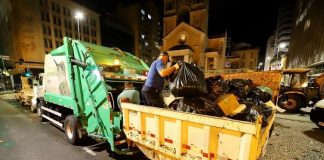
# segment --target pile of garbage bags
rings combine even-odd
[[[225,80],[220,76],[210,77],[205,79],[202,71],[196,66],[183,62],[179,71],[174,77],[173,82],[170,83],[170,89],[173,95],[179,97],[168,105],[169,108],[175,110],[185,112],[221,117],[225,116],[229,118],[239,120],[251,122],[255,122],[261,115],[262,119],[262,125],[263,127],[268,125],[268,118],[272,115],[273,109],[265,104],[272,99],[271,93],[263,91],[260,87],[253,84],[252,80],[237,79]],[[239,107],[234,114],[228,114],[228,106],[235,106]]]

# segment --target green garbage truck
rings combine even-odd
[[[133,154],[128,150],[123,150],[126,144],[126,137],[123,132],[122,123],[122,114],[117,106],[116,100],[118,95],[122,90],[124,81],[132,81],[138,89],[143,85],[149,68],[144,61],[129,53],[124,52],[117,48],[109,48],[75,40],[65,37],[63,45],[55,49],[45,56],[43,81],[44,97],[37,97],[37,110],[42,121],[50,121],[55,125],[65,130],[67,140],[72,144],[77,144],[86,137],[91,137],[99,141],[106,141],[110,146],[110,150],[118,154]]]

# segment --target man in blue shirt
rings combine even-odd
[[[177,63],[174,65],[166,69],[166,65],[169,60],[169,56],[167,52],[163,52],[159,55],[158,59],[153,62],[150,67],[147,78],[141,92],[143,96],[145,104],[150,106],[161,107],[161,108],[166,106],[163,100],[162,93],[161,95],[164,85],[164,77],[166,77],[173,73],[175,71],[179,69],[179,64]]]

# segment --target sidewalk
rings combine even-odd
[[[15,97],[16,93],[12,90],[7,90],[9,91],[1,91],[0,94],[0,99],[7,99],[5,100],[13,99],[17,99]]]
[[[13,90],[8,90],[4,91],[0,91],[0,95],[14,93],[16,91]]]

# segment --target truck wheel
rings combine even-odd
[[[37,115],[40,117],[42,117],[41,105],[40,102],[37,102],[36,107]]]
[[[73,115],[70,115],[66,117],[64,126],[66,135],[68,142],[74,145],[80,142],[80,138],[79,138],[80,136],[78,134],[78,130],[79,126],[78,121]]]
[[[36,113],[37,109],[37,106],[31,105],[31,107],[30,108],[32,113]]]
[[[293,113],[291,112],[295,112],[297,111],[303,106],[304,102],[303,102],[301,97],[297,95],[289,94],[287,95],[287,99],[284,99],[283,96],[279,97],[278,104],[280,105],[278,106],[286,110],[286,112]]]

